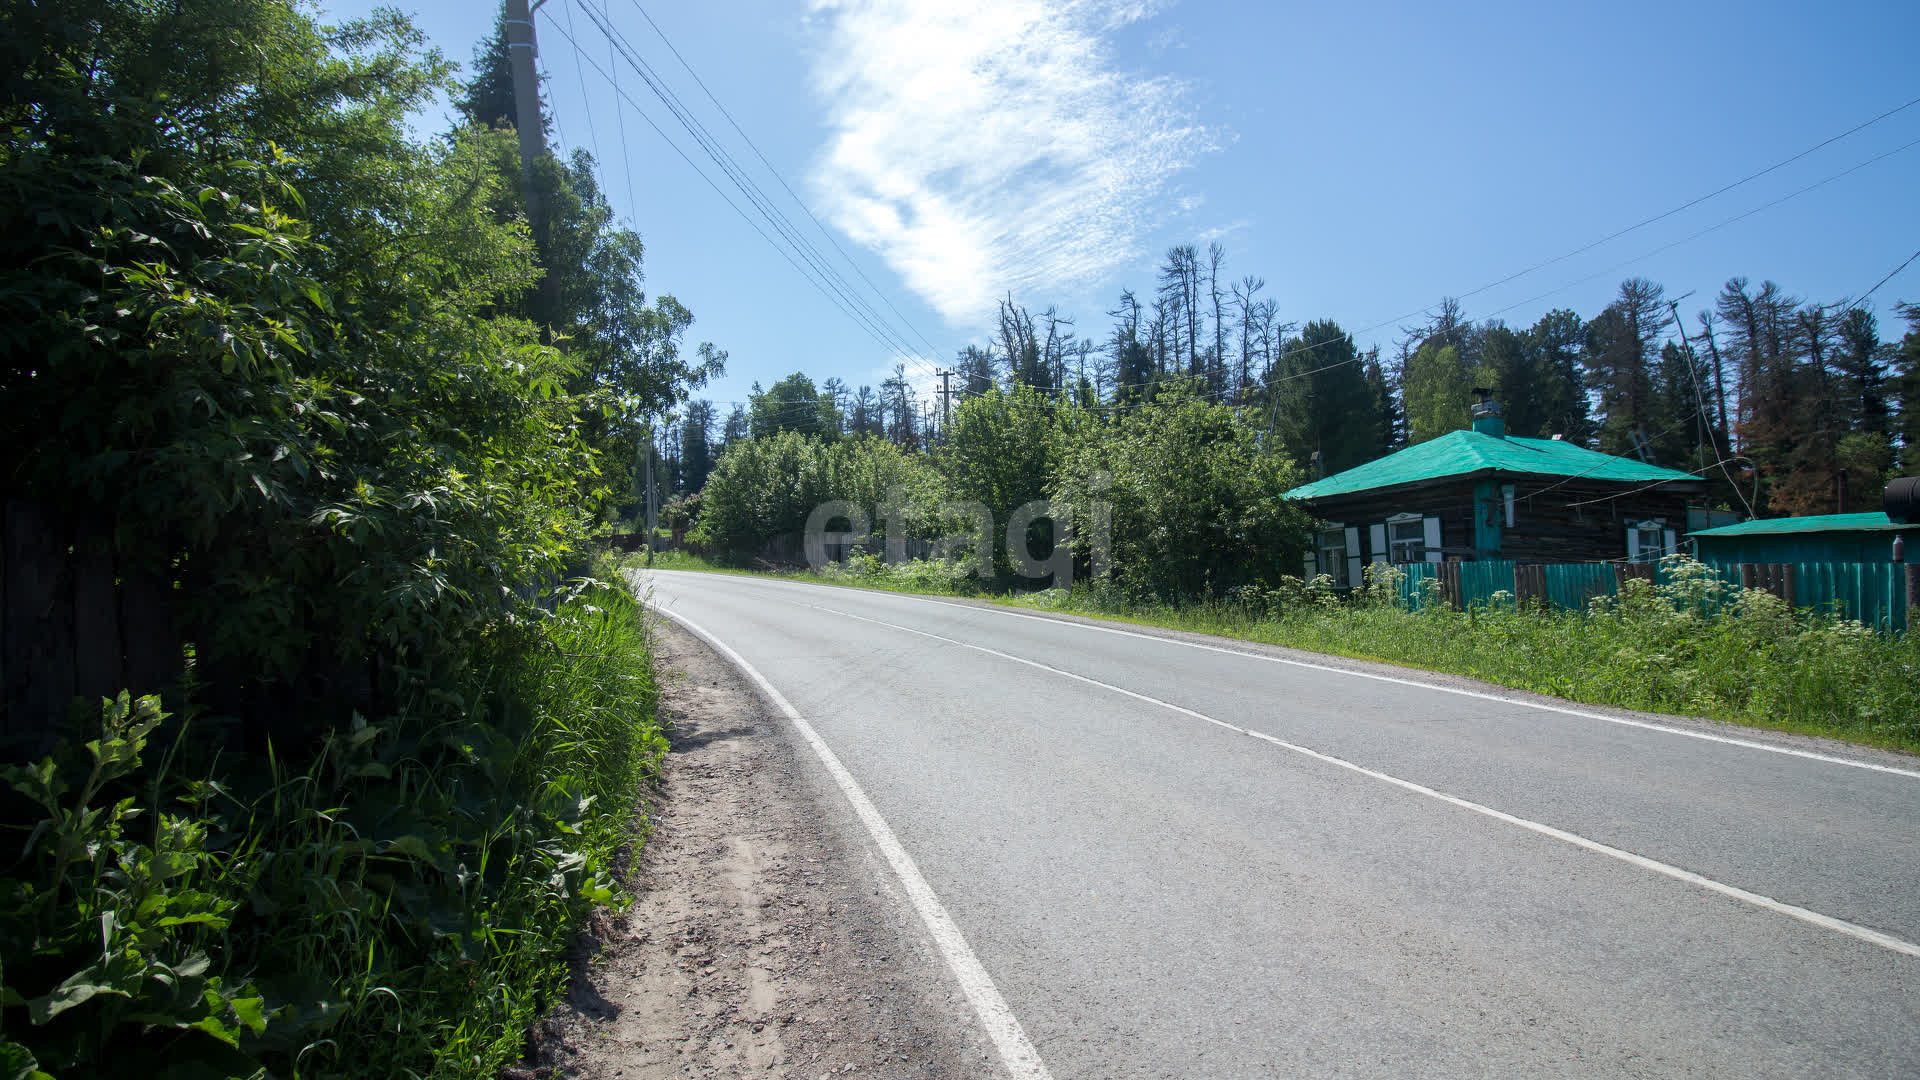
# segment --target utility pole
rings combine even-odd
[[[935,371],[941,380],[941,388],[939,392],[941,397],[941,431],[944,436],[950,421],[950,398],[949,379],[954,372],[946,369],[940,369]]]
[[[644,522],[647,558],[647,565],[651,566],[653,562],[657,521],[657,504],[654,480],[654,448],[650,431],[645,446],[644,485],[645,489],[644,506]]]
[[[506,12],[505,27],[515,99],[515,118],[523,175],[523,184],[531,220],[536,217],[532,171],[534,162],[547,152],[544,140],[544,124],[540,104],[535,63],[537,44],[532,12],[546,1],[538,0],[529,7],[528,0],[505,0]]]

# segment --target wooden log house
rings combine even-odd
[[[1472,411],[1472,425],[1292,490],[1287,497],[1308,502],[1320,525],[1303,569],[1308,576],[1326,572],[1341,586],[1361,586],[1366,564],[1490,560],[1548,564],[1619,559],[1645,563],[1678,551],[1688,525],[1687,510],[1705,494],[1705,483],[1690,474],[1592,450],[1562,440],[1507,436],[1499,404],[1484,390]]]

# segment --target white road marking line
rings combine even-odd
[[[1189,648],[1461,696],[1673,735],[1878,772],[1920,779],[1920,771],[1735,737],[1716,734],[1443,685],[1184,640],[1079,621],[1010,611],[996,605],[962,604],[909,594],[887,593],[898,598],[962,610],[984,612]],[[774,582],[778,584],[808,587],[808,583]]]
[[[1247,728],[1166,701],[1022,657],[910,627],[809,603],[811,608],[974,650],[1107,690],[1232,731],[1412,792],[1723,895],[1908,956],[1920,958],[1920,944],[1724,883],[1661,861],[1600,842],[1553,826],[1520,817],[1258,731]]]
[[[648,607],[674,620],[707,643],[744,673],[796,728],[817,755],[892,868],[998,1052],[1010,1076],[1020,1080],[1053,1080],[1048,1070],[1007,1003],[922,873],[856,780],[810,724],[764,676],[728,645],[683,615],[649,601]]]

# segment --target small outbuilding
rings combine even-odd
[[[1306,574],[1327,573],[1342,585],[1362,585],[1365,564],[1489,560],[1554,563],[1628,559],[1647,562],[1677,551],[1688,526],[1688,505],[1704,496],[1706,484],[1691,474],[1585,448],[1562,440],[1507,436],[1500,407],[1487,391],[1476,391],[1482,398],[1472,409],[1472,429],[1455,431],[1289,491],[1287,498],[1306,501],[1321,522],[1314,551],[1306,557]]]
[[[1920,479],[1909,477],[1894,481],[1886,490],[1885,509],[1881,512],[1838,514],[1755,520],[1690,533],[1698,557],[1704,562],[1772,564],[1828,562],[1859,563],[1920,562],[1920,491]],[[1894,559],[1894,539],[1901,538],[1903,559]]]

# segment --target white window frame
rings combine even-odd
[[[1628,561],[1638,563],[1658,562],[1664,556],[1678,554],[1678,536],[1676,530],[1667,526],[1665,519],[1648,519],[1627,523]]]
[[[1407,512],[1390,517],[1379,527],[1387,560],[1395,564],[1441,561],[1439,520],[1436,516]],[[1395,535],[1406,526],[1419,526],[1418,538]]]
[[[1338,580],[1346,571],[1349,558],[1356,553],[1348,549],[1349,530],[1342,523],[1326,523],[1316,531],[1314,553],[1318,572],[1327,574]],[[1328,544],[1328,537],[1338,537],[1338,544]]]

